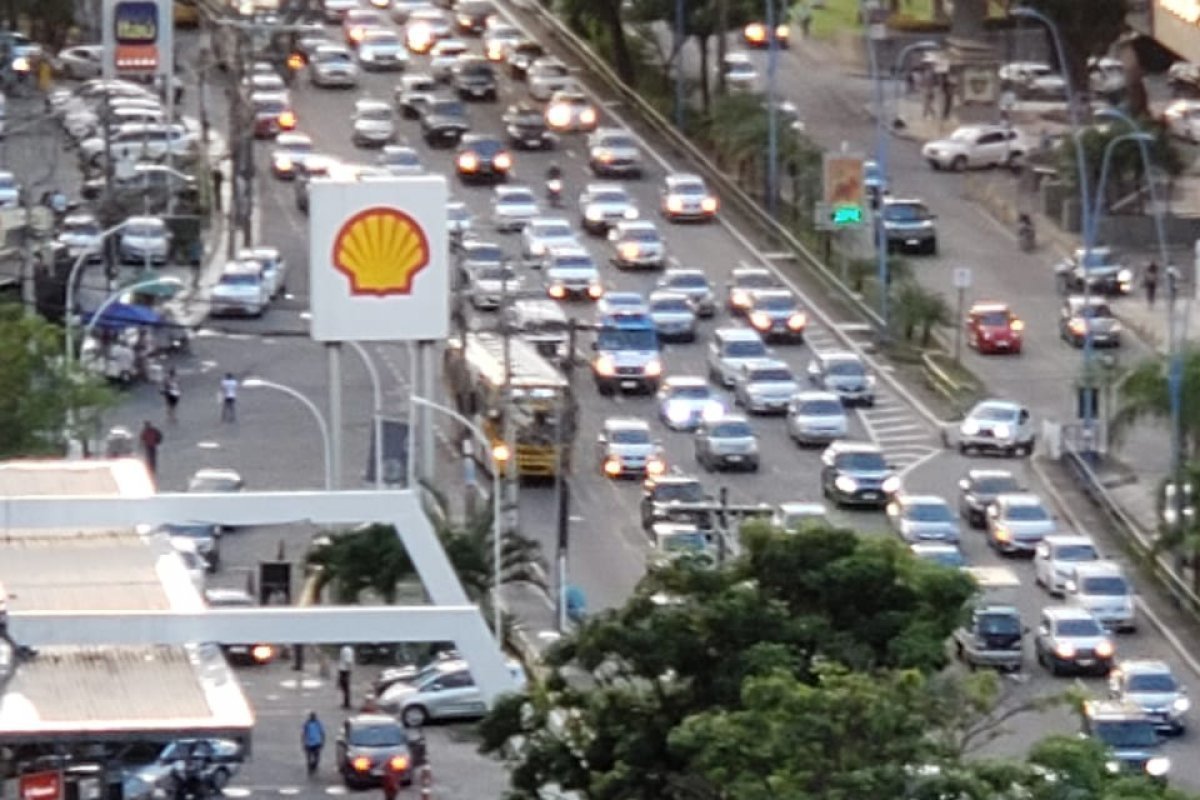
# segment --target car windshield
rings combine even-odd
[[[986,327],[1001,327],[1006,326],[1009,322],[1009,316],[1008,312],[1000,311],[981,313],[978,317],[979,324]]]
[[[363,44],[375,46],[394,46],[398,47],[401,43],[399,38],[395,33],[384,31],[374,32],[369,33],[365,36]]]
[[[97,234],[101,232],[99,224],[95,222],[69,222],[64,224],[63,229],[63,233],[76,234]],[[0,179],[0,186],[3,186],[3,181]]]
[[[256,286],[260,283],[259,277],[252,273],[247,272],[245,273],[224,274],[220,279],[220,284],[227,286],[235,286],[239,287]]]
[[[648,243],[656,243],[661,240],[657,230],[652,228],[634,228],[623,231],[622,239],[628,241],[632,241]]]
[[[703,487],[699,482],[689,481],[687,482],[676,482],[660,484],[654,489],[654,500],[670,502],[698,503],[706,500]]]
[[[731,341],[725,345],[724,352],[725,357],[736,358],[754,358],[766,355],[767,349],[765,345],[760,341],[754,340]]]
[[[754,72],[754,68],[751,63],[740,61],[734,61],[732,62],[727,62],[727,71],[731,74],[749,74]]]
[[[707,280],[702,274],[677,274],[669,277],[667,281],[667,285],[678,288],[695,289],[702,289],[707,288]]]
[[[995,495],[1017,491],[1021,488],[1015,478],[1009,475],[996,475],[977,478],[974,482],[973,491],[978,494]]]
[[[769,273],[761,272],[745,273],[735,276],[735,285],[741,288],[749,289],[770,288],[776,286],[775,280]]]
[[[1057,548],[1054,552],[1053,558],[1058,561],[1069,562],[1085,562],[1097,560],[1099,558],[1099,554],[1093,546],[1088,544],[1076,544],[1074,545],[1064,545]]]
[[[1097,576],[1083,579],[1080,593],[1091,596],[1106,596],[1111,597],[1124,596],[1129,593],[1128,585],[1123,577],[1117,576]]]
[[[840,454],[836,460],[836,464],[839,469],[855,472],[882,472],[888,469],[882,453],[872,452],[853,452]]]
[[[553,269],[572,270],[585,270],[594,271],[595,267],[594,263],[590,257],[586,255],[570,255],[556,258],[553,265]]]
[[[843,361],[832,361],[828,363],[827,370],[828,374],[833,375],[851,377],[864,375],[864,369],[861,363],[855,360],[845,360]]]
[[[978,420],[1007,422],[1013,420],[1016,415],[1016,411],[1012,406],[997,404],[983,404],[975,408],[975,409],[970,415],[971,418]]]
[[[591,195],[591,202],[605,204],[629,204],[629,197],[623,192],[619,191],[601,191]]]
[[[569,73],[568,69],[565,65],[553,64],[544,64],[538,66],[536,73],[536,77],[544,77],[548,78],[557,77],[566,77]]]
[[[151,223],[134,223],[126,226],[124,230],[126,236],[137,237],[156,237],[162,235],[164,228],[159,225]]]
[[[959,568],[966,565],[965,559],[961,552],[955,549],[945,549],[941,550],[930,551],[920,554],[920,557],[946,567],[955,568]]]
[[[1144,748],[1157,746],[1159,742],[1157,732],[1153,723],[1147,720],[1107,720],[1093,722],[1093,729],[1096,737],[1112,748]]]
[[[312,152],[314,148],[312,143],[308,141],[286,141],[277,145],[277,151],[285,152],[288,154],[304,154]]]
[[[360,747],[395,747],[406,743],[403,728],[397,723],[396,725],[379,725],[351,726],[347,739],[350,745]]]
[[[612,136],[606,136],[599,142],[599,146],[610,148],[637,148],[636,142],[631,137],[623,135],[614,135]]]
[[[711,393],[708,387],[704,386],[687,386],[670,389],[670,399],[708,400],[711,396]]]
[[[1063,637],[1098,637],[1103,635],[1103,630],[1098,622],[1093,619],[1063,619],[1058,624],[1056,634]]]
[[[704,184],[696,182],[681,182],[674,185],[671,190],[671,194],[693,196],[702,195],[706,194],[706,189]]]
[[[770,311],[787,311],[796,308],[796,301],[794,297],[787,295],[773,295],[759,298],[755,303],[755,308]]]
[[[537,223],[532,228],[531,235],[537,238],[555,239],[566,238],[574,238],[574,231],[568,223]]]
[[[1111,318],[1113,315],[1110,308],[1107,304],[1099,303],[1081,306],[1077,311],[1077,315],[1086,318]]]
[[[518,108],[509,112],[515,121],[525,125],[536,124],[542,124],[545,120],[542,112],[533,108]]]
[[[460,73],[464,75],[481,76],[494,77],[494,72],[490,65],[486,63],[470,63],[460,66]]]
[[[834,400],[823,400],[808,400],[799,404],[798,409],[799,414],[811,416],[842,416],[844,411],[840,401]]]
[[[643,428],[621,428],[613,431],[609,439],[614,443],[619,444],[649,444],[651,441],[650,430]]]
[[[748,422],[740,420],[719,422],[713,426],[711,430],[711,435],[715,438],[749,438],[754,436],[753,430]]]
[[[762,383],[793,382],[794,378],[789,370],[782,368],[768,368],[764,369],[756,369],[750,372],[748,379],[750,383]]]
[[[465,115],[465,106],[460,102],[452,100],[441,100],[430,103],[429,113],[433,115],[450,116],[460,117]]]
[[[656,298],[650,302],[652,311],[663,312],[670,312],[689,313],[692,309],[690,303],[684,298]]]
[[[1010,505],[1005,509],[1004,518],[1009,521],[1027,522],[1038,521],[1045,521],[1050,519],[1048,512],[1041,505],[1033,504]]]
[[[948,506],[940,503],[917,503],[908,507],[906,517],[911,520],[923,522],[936,522],[941,523],[953,521],[954,517]]]
[[[1133,674],[1129,677],[1126,686],[1126,691],[1138,693],[1172,693],[1178,691],[1178,685],[1172,675],[1166,672]]]
[[[314,59],[321,63],[351,63],[351,56],[346,52],[338,50],[339,51],[318,51]]]
[[[362,110],[359,115],[359,118],[374,121],[390,121],[392,117],[391,109],[386,107],[370,107]]]
[[[658,349],[657,335],[652,328],[638,329],[604,328],[599,333],[597,339],[597,346],[599,350],[613,351],[617,350],[640,351],[650,351]]]
[[[972,143],[976,140],[978,133],[975,129],[966,128],[955,130],[949,138],[954,141]]]
[[[993,635],[1015,635],[1021,633],[1021,624],[1018,617],[1008,614],[981,614],[978,618],[978,628],[981,633]]]
[[[508,191],[499,196],[498,200],[501,205],[536,205],[536,200],[531,192],[525,191]]]
[[[470,247],[465,254],[465,259],[470,262],[488,262],[486,263],[500,262],[504,260],[504,251],[499,245],[478,245]]]
[[[885,206],[885,218],[892,221],[922,221],[929,218],[930,214],[927,208],[920,204],[910,204],[892,203]]]
[[[696,531],[694,532],[680,532],[671,534],[662,538],[662,546],[665,551],[673,553],[701,553],[707,549],[707,539],[703,533]]]
[[[515,272],[511,268],[504,266],[493,266],[480,269],[477,273],[479,280],[492,281],[509,281],[514,280],[516,276]]]

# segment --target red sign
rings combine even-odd
[[[19,800],[62,800],[64,794],[62,773],[57,771],[45,771],[21,775],[19,781]]]

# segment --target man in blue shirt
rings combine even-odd
[[[305,750],[308,775],[312,776],[316,772],[319,762],[320,756],[325,740],[325,731],[315,712],[311,712],[304,723],[302,731],[302,744]]]

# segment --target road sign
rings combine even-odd
[[[964,290],[970,288],[972,284],[972,272],[970,268],[964,267],[959,267],[954,269],[953,278],[953,285],[955,289]]]
[[[836,228],[861,225],[865,219],[864,161],[861,155],[827,153],[824,158],[824,183],[823,204],[831,210],[830,225]]]

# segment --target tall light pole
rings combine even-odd
[[[318,426],[322,440],[324,451],[324,485],[326,491],[333,491],[332,446],[330,432],[328,424],[320,409],[305,395],[289,386],[263,379],[251,377],[242,381],[241,385],[246,388],[263,388],[273,390],[289,396],[301,403],[311,414]]]
[[[875,157],[879,170],[885,181],[888,173],[888,142],[883,120],[886,112],[882,79],[879,68],[876,39],[876,25],[868,20],[867,28],[868,50],[871,74],[874,86],[875,124]],[[876,224],[875,231],[879,301],[879,312],[882,326],[881,337],[887,338],[890,331],[889,277],[888,256],[886,233],[882,224]]]
[[[777,78],[779,48],[778,43],[776,13],[776,0],[765,0],[765,14],[768,42],[767,87],[768,119],[767,178],[766,191],[768,212],[773,220],[778,214],[779,185],[778,180],[779,163],[778,146],[778,119]]]
[[[514,456],[503,443],[494,448],[483,430],[457,411],[412,393],[409,398],[411,403],[447,415],[462,425],[470,432],[482,451],[488,453],[493,479],[492,499],[493,507],[492,533],[493,537],[493,579],[492,596],[494,633],[498,641],[502,640],[502,618],[500,597],[502,550],[502,477],[504,467]],[[410,420],[414,418],[411,412]]]
[[[347,342],[360,358],[368,373],[372,386],[373,405],[372,410],[372,429],[374,457],[375,488],[379,490],[384,488],[383,473],[383,462],[382,392],[379,373],[373,360],[368,352],[362,344],[356,341]]]
[[[674,112],[676,126],[681,132],[684,128],[685,78],[683,66],[683,48],[685,39],[684,30],[685,0],[675,0],[673,41],[674,45],[675,85]]]
[[[106,244],[109,236],[120,231],[129,223],[129,218],[103,231],[98,235],[94,244],[84,247],[75,259],[69,272],[65,289],[64,327],[65,334],[64,359],[68,367],[74,362],[73,332],[76,297],[75,296],[79,273],[88,257],[100,251]]]
[[[182,289],[183,283],[179,278],[172,276],[163,276],[144,280],[125,286],[110,294],[98,307],[82,330],[81,342],[85,342],[101,320],[105,312],[119,301],[121,297],[145,288],[160,286],[171,286]]]

